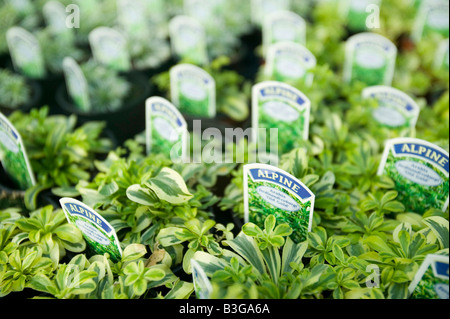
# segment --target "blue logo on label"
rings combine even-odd
[[[294,90],[287,88],[279,86],[268,86],[260,90],[260,93],[262,97],[279,97],[283,98],[288,99],[302,106],[305,102],[304,98],[296,92]]]
[[[400,143],[394,145],[394,152],[396,156],[401,155],[412,155],[417,156],[433,163],[434,163],[445,170],[448,175],[449,171],[449,156],[438,149],[423,144],[415,143]]]
[[[182,127],[183,125],[182,121],[177,113],[170,106],[160,103],[153,103],[152,106],[152,110],[154,113],[158,113],[164,115],[168,117],[174,121],[178,127]]]
[[[436,274],[440,276],[447,277],[448,279],[449,275],[449,263],[446,263],[437,261],[436,260],[435,265]]]
[[[98,214],[92,210],[88,210],[81,206],[74,203],[68,203],[64,205],[66,206],[65,207],[70,214],[73,215],[77,215],[89,220],[90,221],[101,228],[102,229],[107,233],[109,233],[113,230],[102,220],[104,219],[99,218]]]
[[[280,186],[288,189],[297,195],[303,200],[310,199],[313,195],[302,183],[295,179],[287,175],[277,171],[268,170],[266,169],[255,168],[249,170],[251,176],[254,181],[266,181]]]

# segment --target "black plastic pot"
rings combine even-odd
[[[24,212],[29,212],[24,203],[25,191],[15,189],[15,187],[9,178],[4,171],[2,167],[0,167],[0,209],[15,208],[20,208]],[[40,193],[37,199],[37,207],[43,207],[49,205],[53,206],[56,209],[60,207],[58,202],[50,191],[46,191],[41,193]]]
[[[124,75],[131,85],[131,91],[128,97],[125,98],[123,106],[115,112],[88,112],[90,113],[83,112],[76,108],[68,94],[67,89],[65,84],[61,84],[56,92],[56,100],[60,113],[67,115],[76,114],[80,123],[85,123],[91,121],[105,121],[107,124],[107,129],[113,132],[117,142],[120,145],[128,139],[132,138],[137,134],[141,132],[145,129],[145,101],[151,94],[153,88],[147,78],[141,72],[131,72]]]
[[[17,108],[11,108],[4,106],[0,105],[0,112],[1,112],[6,116],[8,116],[15,111],[19,110],[25,113],[29,112],[32,108],[38,107],[42,106],[42,101],[43,91],[42,87],[39,82],[34,80],[29,79],[28,78],[27,83],[31,90],[31,94],[30,98],[27,103]]]

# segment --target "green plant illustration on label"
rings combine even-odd
[[[346,59],[344,69],[344,80],[349,83],[359,81],[364,83],[369,86],[380,85],[391,85],[395,69],[397,53],[397,49],[393,43],[388,39],[375,33],[365,32],[353,36],[347,41],[346,48]]]
[[[374,119],[381,125],[400,132],[401,130],[409,128],[415,128],[420,112],[420,108],[413,99],[403,92],[388,86],[375,86],[364,89],[362,94],[365,99],[374,98],[378,103],[378,107],[373,110],[372,114]]]
[[[316,65],[317,62],[315,57],[307,48],[300,44],[289,42],[279,42],[270,46],[268,51],[265,72],[268,77],[275,81],[282,82],[293,85],[301,82],[308,86],[312,85],[313,79],[313,75],[311,71]]]
[[[279,42],[289,42],[304,45],[306,44],[306,23],[304,19],[294,12],[282,10],[284,11],[276,11],[266,17],[264,21],[263,30],[263,47],[264,53],[268,52],[270,46]]]
[[[73,199],[67,198],[63,198],[59,201],[69,223],[75,225],[82,232],[85,239],[92,251],[97,254],[103,254],[108,253],[112,261],[116,262],[120,261],[122,257],[122,251],[114,228],[101,216],[83,203]]]
[[[17,71],[31,78],[43,78],[46,74],[46,72],[44,60],[39,43],[35,36],[26,30],[20,27],[12,27],[7,32],[7,42],[13,63]]]
[[[184,60],[197,65],[204,65],[208,62],[207,45],[204,27],[195,19],[189,16],[184,16],[180,15],[175,17],[170,21],[169,26],[170,38],[173,51],[178,57]]]
[[[185,158],[187,151],[187,125],[182,115],[170,102],[165,99],[158,97],[151,97],[146,102],[146,123],[147,145],[147,154],[165,154],[168,158],[173,156],[172,152],[176,151],[178,157]],[[175,149],[175,147],[181,145],[181,149]]]
[[[278,153],[283,154],[288,152],[295,148],[299,147],[309,136],[310,103],[309,99],[296,89],[290,85],[274,81],[267,81],[253,86],[252,119],[252,125],[254,129],[278,129]],[[266,140],[262,141],[261,136],[255,136],[255,143],[266,143],[266,151],[270,150],[271,138],[267,137],[268,130],[266,130]]]
[[[390,177],[395,182],[395,189],[399,192],[398,199],[405,205],[408,210],[422,214],[432,208],[446,210],[449,202],[449,175],[448,171],[449,165],[448,161],[449,157],[448,153],[440,148],[428,142],[416,139],[407,139],[399,138],[387,142],[386,148],[380,165],[378,174]]]
[[[128,50],[127,41],[119,31],[108,27],[98,27],[90,32],[89,37],[89,42],[92,48],[94,58],[100,63],[113,69],[119,71],[128,71],[131,67],[130,57]]]
[[[30,166],[24,145],[18,132],[4,115],[0,113],[0,161],[6,173],[19,190],[26,190],[35,185],[35,178]]]
[[[356,31],[363,31],[369,29],[367,25],[368,19],[372,12],[371,9],[373,6],[377,6],[379,8],[382,1],[380,0],[349,0],[349,6],[347,18],[348,24],[349,29]]]
[[[205,117],[213,118],[216,113],[216,106],[215,83],[214,79],[204,70],[194,65],[186,64],[181,64],[174,67],[170,70],[171,92],[171,96],[172,102],[182,113],[190,116]]]
[[[428,255],[421,266],[409,288],[410,295],[409,299],[449,299],[449,260],[448,256],[436,255]]]
[[[262,164],[249,164],[244,167],[244,194],[245,222],[251,222],[262,227],[268,215],[274,215],[278,223],[287,223],[294,230],[290,237],[293,241],[298,243],[304,241],[311,228],[315,196],[309,189],[293,176],[273,166]]]

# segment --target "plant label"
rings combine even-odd
[[[145,36],[147,32],[146,19],[145,13],[144,6],[141,0],[117,0],[117,14],[119,24],[127,34],[137,37],[141,37]]]
[[[317,62],[315,56],[306,48],[301,44],[290,42],[278,42],[270,46],[268,52],[265,70],[266,76],[275,81],[289,83],[295,86],[295,84],[301,82],[307,86],[311,86],[312,85],[314,74],[310,71],[315,67]]]
[[[396,130],[407,129],[411,129],[415,128],[420,112],[420,108],[413,99],[402,91],[386,86],[372,86],[374,87],[369,87],[363,90],[362,95],[365,99],[373,98],[378,102],[378,106],[372,113],[375,120],[381,125]]]
[[[348,83],[356,81],[360,81],[369,86],[380,85],[384,85],[391,86],[396,65],[397,51],[396,46],[388,39],[378,34],[367,32],[354,35],[346,42],[346,56],[344,68],[344,80]]]
[[[289,12],[291,4],[291,0],[251,0],[251,18],[253,23],[258,26],[262,28],[266,16],[274,12],[283,10]]]
[[[180,64],[175,66],[170,70],[171,92],[171,99],[173,104],[184,114],[191,116],[213,118],[216,116],[216,89],[215,80],[205,71],[201,68],[190,64]]]
[[[450,68],[449,65],[449,39],[444,39],[446,40],[442,40],[440,44],[436,53],[435,64],[435,69],[438,70],[444,70],[448,72]]]
[[[201,299],[205,300],[209,299],[213,289],[210,281],[202,267],[193,259],[191,259],[192,276],[194,287],[195,292],[197,299]]]
[[[33,10],[33,5],[31,2],[31,0],[9,0],[8,3],[12,5],[15,10],[22,14],[27,14],[32,12]]]
[[[347,17],[348,25],[351,30],[357,31],[361,31],[368,30],[371,25],[369,19],[370,16],[373,12],[373,8],[378,8],[378,12],[381,5],[382,0],[348,0],[348,4]]]
[[[278,42],[290,42],[297,43],[302,45],[306,45],[306,24],[305,20],[294,12],[286,11],[276,11],[265,18],[263,26],[263,50],[266,55],[271,45]]]
[[[435,1],[422,1],[418,12],[415,20],[412,32],[412,39],[416,42],[420,42],[422,38],[434,33],[440,34],[448,39],[449,35],[449,1],[437,0]]]
[[[89,36],[89,40],[94,58],[100,63],[117,71],[128,71],[131,67],[131,65],[127,42],[126,38],[117,30],[107,27],[98,27],[90,32]]]
[[[449,257],[440,255],[430,254],[425,259],[415,276],[408,289],[410,299],[449,299]]]
[[[306,186],[295,177],[276,167],[264,164],[249,164],[244,167],[244,202],[245,222],[252,222],[260,227],[264,227],[264,222],[268,215],[274,215],[279,223],[287,223],[292,227],[293,231],[291,238],[298,243],[306,240],[308,232],[311,231],[314,208],[315,196]]]
[[[169,27],[170,38],[173,51],[178,58],[197,65],[206,65],[209,61],[208,57],[206,35],[204,27],[195,19],[189,16],[176,16],[170,20]]]
[[[101,215],[83,203],[77,200],[69,198],[60,198],[60,204],[64,212],[69,223],[75,225],[83,234],[83,236],[94,253],[103,255],[108,252],[113,262],[119,262],[122,257],[122,252],[118,238],[114,229]]]
[[[441,148],[431,143],[419,139],[409,138],[398,138],[387,141],[385,150],[379,168],[378,175],[386,175],[394,181],[395,187],[399,194],[398,198],[406,206],[407,210],[421,214],[432,208],[446,210],[449,203],[449,154]]]
[[[146,129],[147,151],[148,154],[155,153],[162,153],[171,158],[175,157],[185,159],[187,156],[188,128],[185,119],[175,106],[164,98],[156,97],[152,97],[146,100]],[[176,148],[176,146],[181,146],[181,150]]]
[[[21,73],[30,78],[43,78],[46,74],[45,64],[40,45],[35,36],[26,30],[20,27],[13,27],[8,30],[6,36],[8,46],[13,63],[14,66],[17,72]]]
[[[268,130],[273,128],[278,129],[278,137],[279,153],[286,153],[297,147],[301,146],[302,142],[308,140],[309,136],[309,126],[311,107],[309,99],[302,92],[287,84],[274,81],[267,81],[258,84],[253,87],[252,94],[252,126],[254,132],[264,129]],[[264,141],[260,134],[254,134],[253,139],[256,144],[268,145],[268,138]]]
[[[71,29],[67,27],[66,22],[67,16],[66,9],[64,5],[58,1],[48,1],[43,8],[43,15],[47,25],[52,31],[52,33],[61,36],[65,38],[71,39],[75,36]]]
[[[66,57],[63,61],[63,68],[67,89],[69,95],[72,99],[76,107],[78,107],[81,111],[86,112],[91,111],[91,105],[90,101],[87,81],[79,65],[74,59],[70,57]]]
[[[0,160],[6,173],[16,186],[19,189],[24,191],[30,188],[36,184],[35,178],[22,140],[20,134],[8,119],[0,112]]]
[[[201,23],[206,28],[219,26],[223,21],[223,14],[224,0],[184,0],[184,9],[187,15],[195,19]]]

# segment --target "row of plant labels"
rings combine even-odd
[[[290,1],[255,1],[253,21],[261,25],[263,34],[263,50],[267,65],[265,72],[276,80],[285,79],[296,81],[302,79],[308,83],[312,81],[309,71],[315,67],[316,61],[314,56],[307,48],[306,30],[307,24],[304,19],[294,12],[283,10]],[[343,76],[346,81],[360,80],[370,85],[390,85],[395,71],[397,48],[389,39],[372,32],[363,32],[348,39],[346,46],[346,60],[343,67]],[[223,5],[221,1],[189,1],[186,11],[191,15],[181,15],[173,17],[169,22],[169,32],[173,55],[200,66],[208,64],[207,33],[203,21],[217,21],[215,13],[221,11],[214,7]],[[139,1],[127,1],[119,6],[119,13],[122,29],[107,27],[99,27],[91,31],[89,40],[93,56],[97,61],[118,71],[128,71],[133,68],[129,52],[127,35],[145,32],[145,19],[138,19],[140,13],[144,14],[145,10],[138,10]],[[46,69],[39,42],[33,34],[20,27],[13,27],[7,31],[7,41],[15,69],[31,78],[41,78],[46,76]],[[418,21],[412,35],[415,40],[419,41],[425,30],[432,29],[448,37],[448,17],[442,17],[443,13],[448,12],[448,2],[444,3],[439,0],[423,1],[422,9],[418,15]],[[62,4],[53,1],[47,3],[44,9],[47,22],[55,33],[70,37],[73,30],[65,26],[66,13]],[[435,67],[448,69],[448,39],[445,39],[436,51]],[[374,1],[363,1],[359,0],[348,6],[350,15],[366,14],[365,7]],[[89,109],[89,102],[79,96],[75,99],[82,110]],[[202,14],[194,14],[200,7]],[[77,91],[85,91],[80,87]],[[265,17],[262,23],[260,17]],[[78,82],[83,82],[80,78]]]
[[[385,152],[378,173],[390,176],[394,181],[403,202],[413,211],[422,212],[431,207],[446,209],[448,205],[449,175],[448,168],[448,153],[436,146],[423,140],[408,138],[400,138],[387,141]],[[266,218],[272,214],[278,222],[289,224],[293,230],[291,237],[297,243],[304,241],[312,226],[315,195],[298,179],[277,167],[264,164],[249,164],[244,167],[244,192],[245,222],[251,222],[262,227]],[[101,216],[91,208],[75,199],[63,198],[60,202],[68,221],[79,228],[92,249],[99,254],[108,253],[114,261],[120,261],[122,252],[114,228]],[[7,118],[0,114],[0,146],[2,163],[8,175],[24,189],[35,184],[35,182],[20,135]],[[168,140],[157,129],[167,132],[165,125],[171,122],[175,123],[180,131],[186,131],[182,116],[170,102],[158,97],[154,97],[147,100],[147,113],[151,127],[150,142],[155,131],[160,138],[156,145]],[[424,285],[432,278],[433,284],[439,282],[442,286],[442,260],[437,257],[432,257],[436,259],[426,260],[419,273],[410,290],[411,294],[415,294],[415,289]],[[182,177],[173,170],[165,169],[163,183],[180,185]],[[198,281],[199,291],[206,292],[202,287],[207,279],[193,262],[193,278]],[[434,291],[445,293],[445,286]],[[199,297],[206,297],[201,293]],[[418,293],[424,290],[418,289]]]

